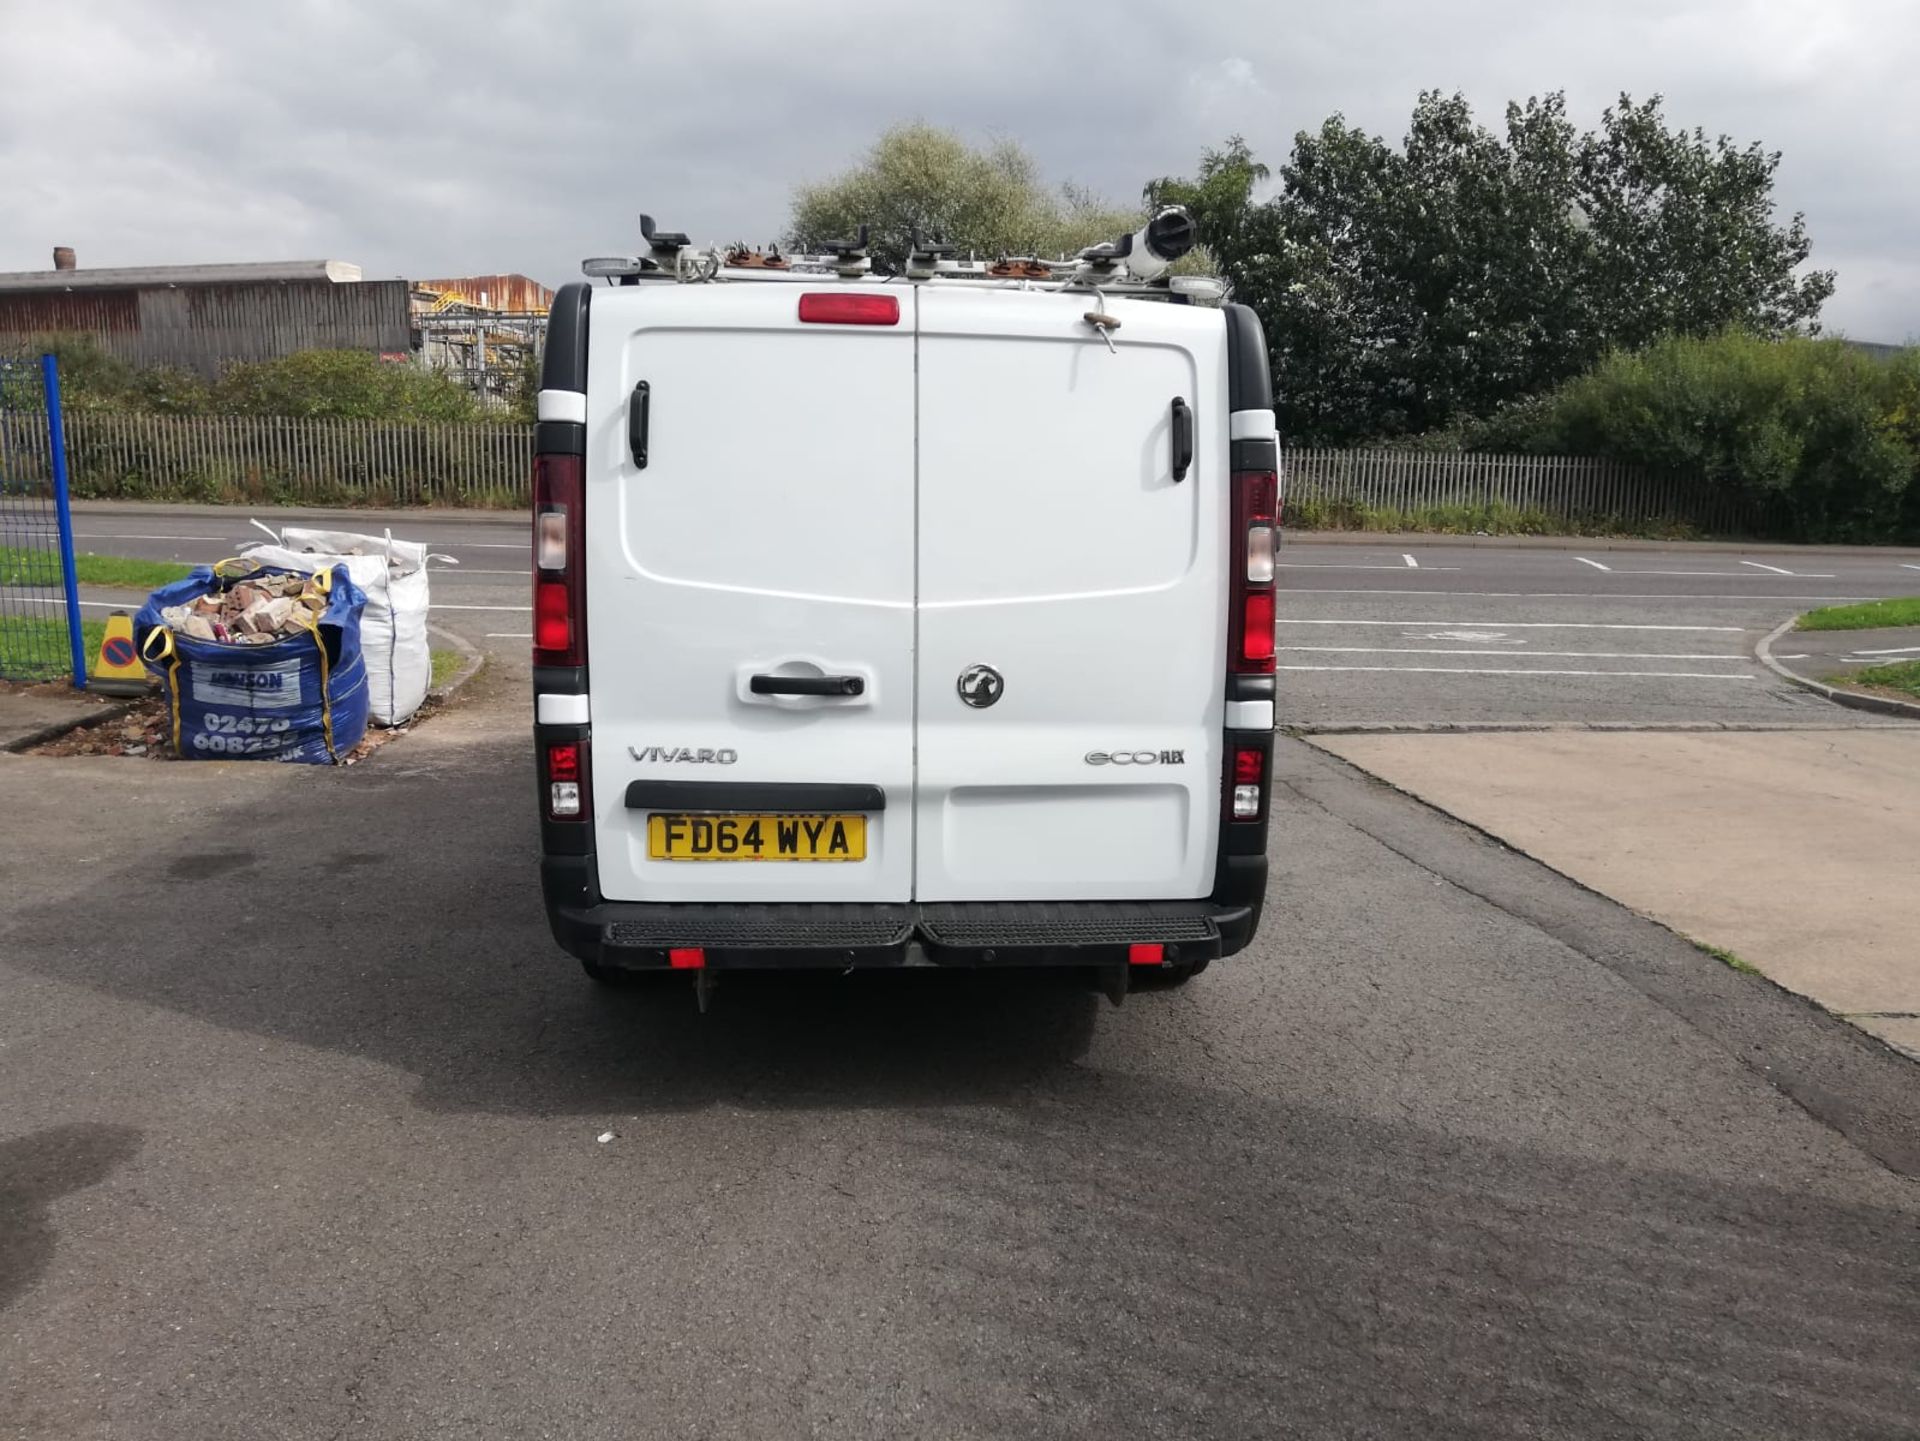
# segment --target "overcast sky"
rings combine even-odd
[[[943,7],[860,0],[643,0],[481,5],[440,0],[0,0],[0,270],[47,268],[53,244],[74,245],[82,266],[315,258],[354,260],[372,277],[523,271],[553,285],[576,276],[579,256],[633,249],[639,209],[704,241],[767,240],[781,231],[792,185],[846,167],[888,123],[918,117],[976,138],[1015,137],[1049,173],[1132,201],[1146,177],[1190,171],[1201,148],[1237,131],[1276,166],[1296,133],[1334,112],[1398,141],[1419,89],[1462,90],[1494,124],[1506,100],[1564,88],[1577,121],[1590,125],[1618,91],[1665,94],[1670,120],[1785,151],[1776,191],[1783,208],[1807,213],[1816,263],[1840,274],[1827,326],[1866,340],[1920,339],[1920,0],[1226,0],[972,1]]]

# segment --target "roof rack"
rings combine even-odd
[[[861,280],[951,281],[1020,289],[1086,290],[1125,296],[1217,303],[1227,296],[1227,283],[1211,276],[1171,276],[1168,267],[1195,244],[1194,223],[1182,207],[1165,207],[1139,230],[1087,248],[1070,258],[1051,259],[1035,256],[1002,256],[990,261],[955,256],[955,247],[936,235],[924,237],[912,227],[902,276],[873,275],[869,227],[862,224],[852,238],[826,242],[820,253],[782,253],[776,244],[763,252],[742,246],[694,248],[683,233],[657,231],[653,217],[642,213],[639,224],[649,252],[641,257],[593,257],[582,262],[583,274],[625,286],[643,282],[709,283],[722,281]]]

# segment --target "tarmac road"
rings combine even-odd
[[[0,758],[0,1435],[17,1438],[628,1437],[1911,1437],[1920,1426],[1920,1070],[1816,1011],[1292,740],[1277,752],[1276,896],[1254,949],[1176,991],[1135,995],[1118,1011],[1067,985],[935,974],[724,979],[705,1019],[684,987],[602,993],[549,944],[539,910],[524,685],[498,672],[437,719],[353,769]]]
[[[1279,718],[1291,726],[1624,723],[1674,725],[1885,724],[1784,685],[1750,659],[1753,642],[1788,616],[1818,604],[1920,592],[1920,550],[1840,552],[1779,547],[1670,546],[1626,549],[1599,540],[1568,549],[1527,544],[1454,544],[1444,540],[1333,543],[1311,534],[1292,534],[1281,555]],[[434,622],[490,652],[510,673],[525,676],[531,627],[526,522],[518,513],[313,511],[308,522],[424,540],[456,562],[433,567]],[[198,562],[228,554],[257,533],[239,508],[82,505],[75,521],[79,546],[104,553]],[[261,512],[277,528],[294,512]],[[131,598],[90,595],[96,608]]]

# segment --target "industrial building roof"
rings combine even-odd
[[[356,282],[362,279],[361,266],[334,260],[111,268],[64,269],[18,272],[0,272],[0,291],[57,291],[87,289],[162,287],[303,282]]]

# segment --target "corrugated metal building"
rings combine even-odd
[[[359,267],[334,261],[81,270],[72,267],[72,252],[57,251],[55,270],[0,273],[0,338],[76,332],[92,336],[112,353],[137,365],[173,365],[213,378],[230,362],[270,359],[308,348],[362,349],[404,358],[413,353],[409,284],[403,280],[363,281]]]
[[[418,280],[413,282],[416,291],[433,293],[442,301],[451,298],[476,309],[506,315],[546,315],[551,308],[554,292],[540,283],[520,274],[495,274],[490,275]]]

